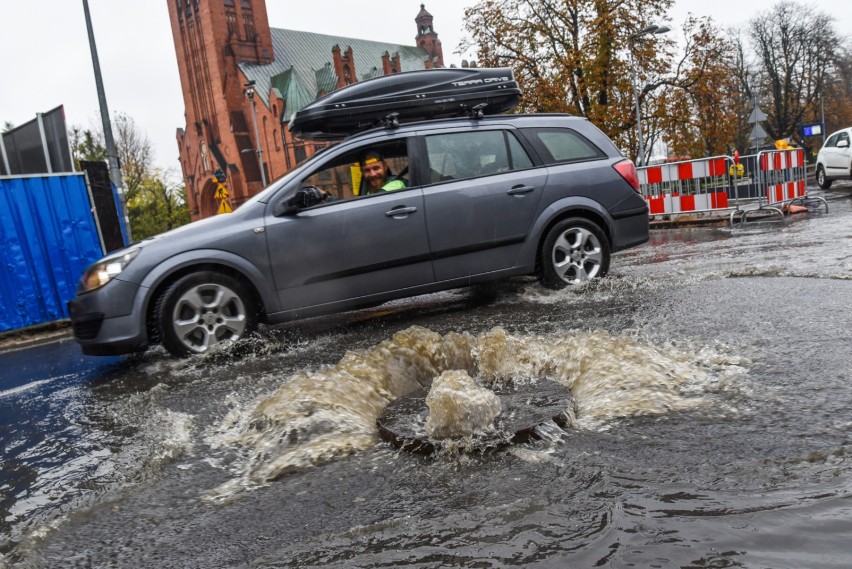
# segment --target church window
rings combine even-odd
[[[238,23],[236,8],[234,4],[234,0],[224,0],[225,15],[226,19],[229,37],[237,34]]]
[[[247,41],[256,41],[256,32],[254,22],[253,11],[251,3],[249,0],[241,0],[241,6],[245,37],[243,38]]]

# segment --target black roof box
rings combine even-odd
[[[458,116],[468,114],[476,116],[501,113],[510,110],[519,103],[521,92],[510,68],[449,68],[399,73],[375,78],[349,85],[316,100],[293,114],[289,123],[289,129],[294,135],[304,139],[314,140],[342,138],[362,130],[384,124],[391,125],[402,122]]]

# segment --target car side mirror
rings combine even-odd
[[[315,186],[306,186],[301,188],[291,197],[277,205],[274,212],[276,216],[290,215],[297,212],[302,209],[308,208],[318,204],[326,200],[328,194]]]
[[[843,140],[838,141],[837,146],[839,148],[848,148],[850,144],[849,140],[845,139]]]
[[[291,205],[289,200],[285,200],[275,205],[273,212],[273,216],[279,217],[293,214],[299,212],[299,207],[295,205]]]

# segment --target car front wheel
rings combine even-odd
[[[157,315],[163,345],[172,355],[181,356],[204,353],[216,346],[232,344],[255,330],[257,325],[256,311],[252,300],[242,283],[230,276],[210,271],[204,271],[184,276],[171,285],[158,300]]]
[[[559,221],[548,233],[541,246],[539,268],[537,276],[543,286],[553,289],[559,289],[584,282],[593,278],[605,276],[608,272],[610,261],[610,249],[608,241],[602,230],[593,222],[580,218],[571,218]]]
[[[825,173],[824,167],[820,164],[817,168],[816,177],[816,181],[820,188],[825,189],[829,189],[832,184],[832,180],[828,179]]]

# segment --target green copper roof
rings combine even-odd
[[[401,71],[423,70],[429,56],[426,50],[417,47],[283,29],[272,28],[271,32],[275,61],[269,64],[240,63],[239,66],[247,78],[256,82],[256,92],[268,107],[269,88],[276,88],[285,100],[283,120],[288,121],[290,115],[315,99],[323,92],[330,92],[336,84],[337,78],[334,73],[332,49],[337,45],[344,54],[351,46],[355,65],[355,76],[362,80],[382,75],[382,57],[386,52],[392,60],[398,52]]]

